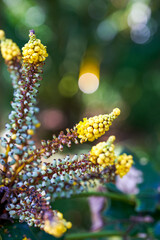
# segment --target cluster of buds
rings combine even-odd
[[[52,211],[50,212],[46,212],[44,216],[45,221],[44,228],[45,231],[54,236],[59,237],[64,233],[66,232],[66,230],[71,228],[72,227],[72,223],[71,222],[67,222],[63,217],[63,214],[59,212],[56,212],[54,215]]]
[[[42,44],[41,43],[40,39],[36,39],[36,37],[34,33],[34,31],[30,31],[30,39],[28,43],[22,48],[23,52],[22,51],[23,58],[23,62],[31,63],[36,64],[45,61],[45,60],[48,55],[46,49],[46,47]]]
[[[120,176],[121,177],[122,177],[127,174],[131,167],[133,163],[133,159],[132,155],[128,155],[124,153],[125,154],[120,155],[117,160],[116,165],[116,174]]]
[[[3,30],[0,30],[1,47],[2,58],[3,57],[6,61],[10,61],[15,58],[20,58],[21,56],[21,52],[19,48],[16,43],[14,43],[11,39],[7,39],[5,38],[5,34]]]
[[[72,226],[71,222],[66,221],[60,212],[51,209],[50,201],[57,198],[70,197],[74,194],[78,194],[88,191],[89,188],[94,187],[98,183],[104,183],[114,181],[116,175],[123,176],[128,172],[133,162],[132,156],[124,154],[117,156],[114,150],[114,136],[109,137],[108,141],[99,143],[91,149],[88,154],[75,155],[71,157],[68,155],[62,159],[54,159],[49,163],[41,159],[52,157],[57,151],[63,151],[64,146],[71,147],[72,143],[76,144],[94,140],[102,136],[109,128],[113,121],[120,114],[120,110],[116,108],[109,114],[92,117],[88,119],[86,118],[71,129],[66,129],[66,133],[62,132],[57,136],[53,135],[53,139],[49,140],[42,140],[40,147],[36,146],[33,140],[36,128],[41,126],[35,115],[39,110],[36,106],[37,93],[42,79],[42,68],[45,60],[48,55],[45,47],[37,37],[32,29],[29,34],[30,40],[23,48],[21,52],[17,45],[10,40],[5,38],[4,32],[0,29],[1,52],[10,73],[14,90],[14,97],[11,103],[13,109],[9,115],[9,123],[6,124],[7,133],[5,137],[1,137],[1,145],[4,149],[4,152],[0,154],[1,173],[0,198],[1,203],[0,220],[5,219],[12,220],[17,217],[20,222],[26,221],[30,227],[33,225],[56,237],[60,237]]]
[[[117,118],[120,113],[120,110],[117,108],[115,108],[110,114],[102,115],[97,116],[89,118],[90,119],[85,118],[77,124],[76,128],[77,128],[78,137],[81,139],[81,143],[88,141],[86,140],[91,141],[91,142],[105,134],[105,132],[109,130],[109,127],[112,123],[115,118]]]
[[[108,166],[114,165],[116,169],[116,174],[122,177],[128,173],[133,163],[133,159],[132,155],[123,154],[118,156],[116,156],[115,151],[114,152],[115,147],[113,143],[115,140],[115,136],[110,136],[106,142],[101,142],[99,143],[95,146],[93,146],[90,152],[89,160],[95,164],[98,164],[104,168]]]
[[[107,142],[101,142],[96,145],[97,146],[93,146],[90,152],[90,162],[91,160],[94,164],[98,164],[103,166],[101,167],[106,167],[115,163],[116,155],[115,157],[114,147],[115,149],[113,142],[115,141],[115,137],[114,136],[110,136]]]

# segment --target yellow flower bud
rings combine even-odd
[[[2,30],[0,30],[0,39],[1,41],[4,37],[5,39],[5,32]]]
[[[113,111],[113,112],[115,116],[119,116],[120,114],[120,109],[119,108],[115,108]]]
[[[63,214],[61,212],[57,212],[57,215],[59,219],[63,219]]]
[[[34,135],[34,130],[32,129],[28,129],[27,132],[29,135]]]
[[[14,140],[18,137],[16,136],[18,135],[14,134],[10,137]]]
[[[25,237],[21,240],[30,240],[26,237]]]
[[[103,164],[103,160],[99,158],[98,157],[97,162],[98,164],[102,165]]]
[[[67,222],[66,225],[66,226],[68,229],[72,228],[72,223],[71,222]]]
[[[34,127],[39,128],[41,125],[41,123],[38,123],[34,125],[36,126]]]

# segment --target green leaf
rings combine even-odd
[[[132,214],[133,216],[135,212],[134,210],[134,206],[132,206],[128,204],[122,202],[116,201],[114,200],[115,201],[111,200],[113,201],[110,201],[110,205],[109,208],[106,209],[103,214],[105,217],[113,219],[126,219],[130,217]]]
[[[34,235],[29,227],[26,223],[20,223],[15,221],[15,223],[11,224],[13,223],[11,223],[7,225],[3,225],[5,226],[0,229],[0,234],[2,238],[2,240],[22,240],[24,237],[25,235],[27,238],[31,238],[33,240],[38,240],[38,238]]]
[[[160,237],[160,221],[158,221],[155,226],[154,229],[154,233],[156,237]]]
[[[136,211],[139,212],[154,212],[156,209],[158,202],[158,194],[152,190],[150,191],[140,193],[137,197],[136,206]]]
[[[118,188],[117,188],[115,184],[111,183],[107,183],[104,185],[108,188],[106,189],[112,192],[119,193],[123,194],[122,193]]]
[[[78,198],[72,199],[58,199],[54,202],[52,204],[52,208],[57,210],[63,213],[64,217],[67,221],[71,221],[73,225],[71,229],[72,230],[70,230],[66,232],[77,230],[80,228],[81,229],[87,230],[90,229],[91,222],[90,215],[90,209],[87,198]]]

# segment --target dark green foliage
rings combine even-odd
[[[27,224],[25,223],[20,223],[15,221],[15,223],[13,224],[7,224],[0,230],[0,234],[2,238],[2,240],[22,240],[24,237],[31,238],[31,240],[38,240],[43,239],[52,240],[57,239],[52,236],[48,234],[43,231],[42,231],[38,228],[29,228]],[[63,240],[63,238],[58,238],[61,240]]]
[[[36,240],[38,239],[32,232],[26,223],[22,223],[16,222],[14,224],[12,223],[4,225],[4,227],[0,229],[0,234],[3,240],[12,240],[10,239],[17,240],[21,240],[26,236],[27,238],[31,238],[32,240]]]
[[[73,226],[71,230],[69,231],[74,231],[79,229],[89,230],[91,225],[90,209],[89,206],[87,199],[84,198],[80,199],[76,198],[78,199],[59,199],[54,202],[53,201],[52,208],[59,210],[60,212],[63,210],[64,217],[73,223]]]

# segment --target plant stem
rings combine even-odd
[[[7,164],[8,160],[8,154],[10,150],[10,147],[8,143],[6,150],[6,154],[5,152],[6,156],[5,158],[4,161],[5,159],[5,164]],[[3,170],[6,174],[7,170],[7,167],[5,165]]]
[[[111,199],[120,201],[125,202],[129,204],[134,205],[136,204],[136,201],[135,196],[129,195],[125,195],[116,193],[108,192],[86,192],[79,194],[75,194],[70,197],[72,198],[87,197],[93,196],[106,197],[110,198]]]
[[[65,240],[75,240],[80,239],[95,238],[103,237],[116,236],[121,236],[125,233],[118,231],[101,231],[99,232],[93,232],[79,233],[75,233],[67,234],[65,238]]]
[[[31,156],[29,159],[25,160],[27,161],[25,162],[19,166],[18,167],[16,170],[15,175],[12,176],[11,181],[11,185],[13,183],[16,178],[18,174],[26,165],[30,163],[35,159],[35,155]],[[37,157],[41,156],[41,153],[42,155],[45,151],[45,149],[41,149],[39,153],[36,154]]]

